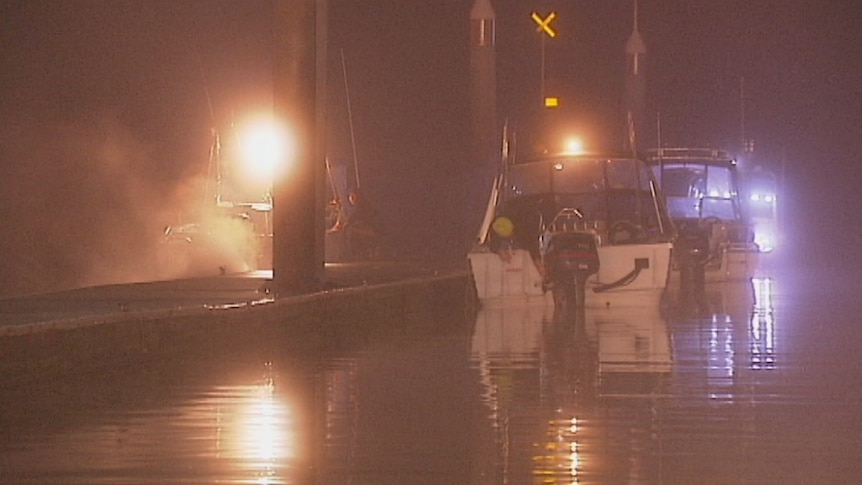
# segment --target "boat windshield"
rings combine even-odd
[[[554,158],[510,166],[507,175],[508,181],[501,212],[524,221],[523,227],[530,227],[533,233],[549,226],[557,214],[564,209],[576,209],[582,216],[581,228],[606,231],[616,224],[630,224],[637,227],[641,237],[639,241],[664,239],[671,233],[672,226],[662,199],[657,196],[657,186],[648,167],[638,159],[574,158]]]
[[[666,162],[660,165],[653,166],[653,170],[665,196],[670,214],[673,219],[693,219],[713,217],[725,220],[738,220],[741,216],[738,204],[738,195],[734,174],[730,166],[719,166],[700,163]]]

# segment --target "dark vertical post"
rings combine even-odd
[[[307,291],[318,287],[323,275],[324,254],[323,231],[324,120],[326,5],[325,0],[274,0],[274,67],[273,90],[274,110],[276,117],[284,121],[292,131],[296,142],[296,151],[289,162],[290,167],[282,177],[273,183],[273,285],[277,295],[281,295]]]
[[[473,148],[472,155],[477,162],[484,166],[498,159],[499,137],[496,116],[496,91],[497,87],[496,76],[495,31],[495,13],[489,0],[475,0],[470,16],[470,69],[471,79],[472,141]]]

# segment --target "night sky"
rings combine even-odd
[[[272,106],[272,1],[179,0],[29,1],[0,0],[0,218],[0,246],[5,254],[0,275],[0,296],[161,277],[150,251],[187,200],[198,195],[197,179],[205,172],[212,128],[227,126],[234,116]],[[859,53],[862,4],[856,1],[748,0],[640,0],[639,28],[647,48],[647,104],[651,117],[661,121],[662,142],[667,145],[701,145],[739,151],[742,127],[740,81],[744,77],[745,135],[755,141],[755,160],[785,174],[783,209],[794,254],[860,265],[862,241],[862,57]],[[402,257],[462,259],[477,216],[476,184],[488,185],[469,156],[469,13],[473,0],[329,0],[328,155],[332,161],[352,162],[342,57],[346,70],[362,187],[387,225],[388,244]],[[492,0],[497,16],[498,113],[518,127],[537,113],[540,39],[529,13],[556,11],[559,37],[547,44],[547,76],[560,90],[563,106],[560,118],[583,133],[589,146],[620,149],[625,44],[632,27],[632,0]]]

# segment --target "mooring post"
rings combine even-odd
[[[284,173],[273,182],[273,285],[276,295],[294,294],[319,287],[323,278],[324,258],[324,199],[325,131],[324,126],[326,43],[326,0],[275,0],[274,5],[274,36],[273,99],[275,116],[284,122],[293,135],[295,150]]]

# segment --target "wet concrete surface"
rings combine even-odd
[[[253,334],[239,326],[155,350],[129,363],[104,366],[0,388],[0,483],[246,483],[467,484],[594,483],[627,484],[862,483],[862,303],[853,271],[783,269],[775,264],[750,281],[709,285],[701,296],[686,298],[671,292],[664,308],[611,309],[561,316],[546,308],[481,310],[455,325],[458,313],[432,315],[426,325],[405,327],[398,322],[376,322],[388,330],[372,334],[348,333],[312,346],[272,328],[257,327]]]
[[[276,296],[272,291],[272,270],[191,279],[111,285],[76,289],[48,294],[40,294],[0,299],[0,335],[16,332],[12,327],[25,325],[109,316],[114,319],[122,319],[150,312],[184,310],[272,301]],[[320,281],[309,285],[309,289],[280,296],[288,298],[320,292],[429,277],[442,273],[457,271],[455,267],[417,262],[372,262],[368,263],[328,263],[323,270]]]

